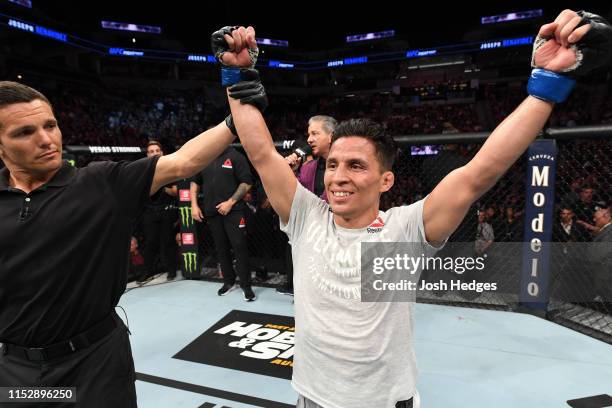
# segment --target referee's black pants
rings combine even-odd
[[[17,408],[136,408],[135,369],[127,329],[121,320],[117,317],[117,327],[109,334],[90,346],[66,356],[44,361],[31,361],[9,354],[4,354],[0,347],[0,387],[76,387],[76,403],[0,403],[0,407]]]

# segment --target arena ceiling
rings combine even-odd
[[[544,12],[544,19],[513,25],[517,30],[530,32],[546,20],[553,18],[562,8],[589,9],[612,18],[611,7],[599,2],[574,2],[498,1],[485,4],[474,2],[445,2],[432,0],[417,2],[366,1],[261,1],[257,2],[235,1],[201,2],[179,1],[119,1],[115,0],[95,1],[71,0],[55,1],[33,0],[34,9],[28,12],[52,26],[87,37],[96,32],[100,32],[100,19],[161,26],[165,38],[178,41],[189,49],[199,49],[208,43],[209,34],[219,26],[234,24],[253,24],[258,32],[258,36],[275,39],[288,40],[293,50],[314,51],[343,47],[345,35],[394,29],[398,39],[405,41],[412,46],[428,46],[460,42],[484,30],[480,23],[481,16],[542,8]],[[8,5],[14,10],[18,6]]]

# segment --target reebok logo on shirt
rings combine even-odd
[[[245,228],[246,226],[246,221],[244,217],[242,217],[239,224],[239,228]]]
[[[233,169],[232,163],[230,159],[228,159],[230,158],[226,159],[222,166],[222,168]]]
[[[367,232],[370,233],[377,233],[381,231],[385,224],[381,217],[377,217],[375,221],[367,227]]]

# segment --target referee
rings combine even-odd
[[[79,169],[62,162],[62,135],[49,100],[39,92],[22,84],[0,81],[0,158],[6,167],[0,171],[0,344],[0,387],[76,387],[76,403],[64,406],[93,408],[114,407],[136,407],[135,370],[126,327],[114,311],[125,288],[132,225],[153,193],[171,182],[192,176],[220,154],[234,138],[226,123],[222,123],[187,142],[180,150],[168,156],[144,158],[131,162],[95,162]],[[40,407],[38,403],[10,404],[16,407]]]

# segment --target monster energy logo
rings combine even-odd
[[[195,272],[196,271],[197,263],[197,254],[194,252],[187,252],[182,254],[183,256],[183,260],[185,271],[186,273],[191,274]]]
[[[179,207],[182,225],[188,227],[192,226],[193,222],[192,215],[192,211],[190,206]]]

